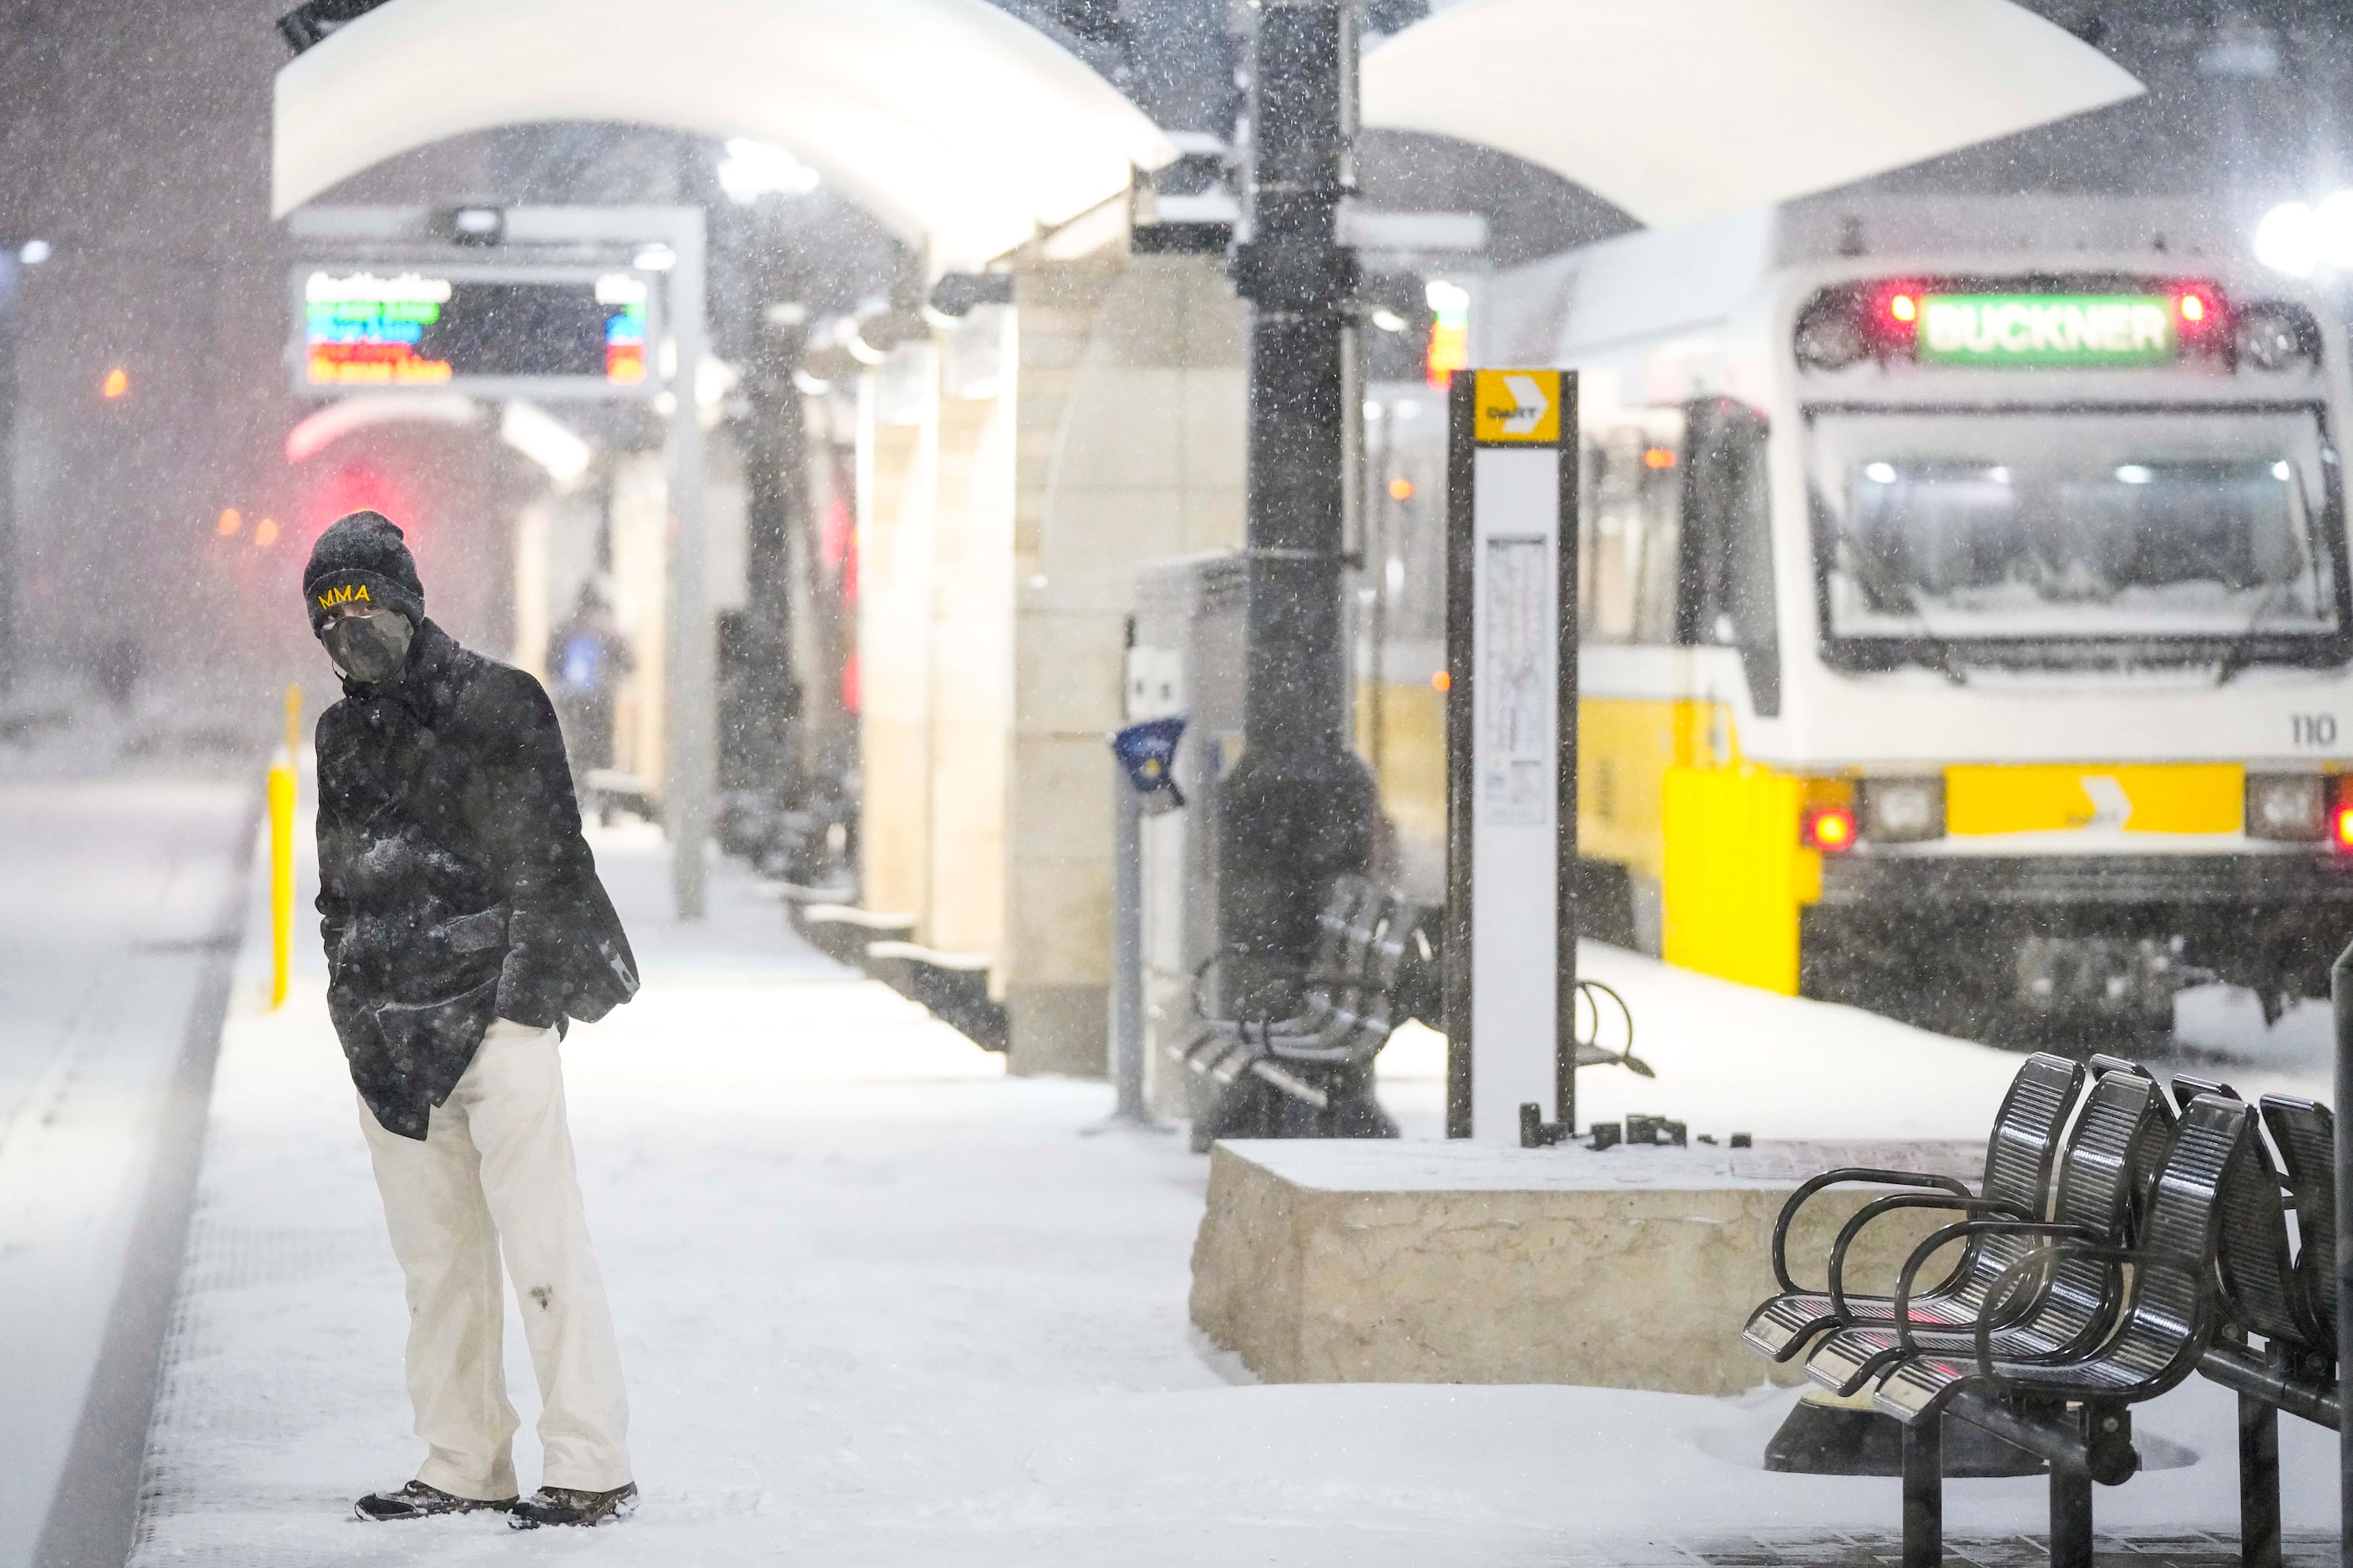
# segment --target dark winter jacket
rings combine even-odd
[[[329,1006],[360,1094],[385,1130],[419,1139],[427,1134],[430,1108],[446,1100],[495,1016],[541,1027],[599,1017],[637,990],[634,958],[585,843],[562,740],[550,701],[533,677],[464,649],[429,620],[423,622],[401,673],[374,689],[346,683],[344,698],[323,712],[317,726],[322,930],[331,971]]]

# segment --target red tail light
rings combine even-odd
[[[2330,848],[2338,855],[2353,855],[2353,774],[2337,774],[2330,780],[2328,790],[2329,806],[2327,823],[2327,836]]]
[[[1857,818],[1852,807],[1841,805],[1810,806],[1801,819],[1800,842],[1805,847],[1830,854],[1842,853],[1853,847],[1858,837]],[[2353,834],[2353,805],[2347,806],[2342,815],[2347,831]],[[2346,838],[2343,847],[2353,852],[2353,837]]]

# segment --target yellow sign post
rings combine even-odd
[[[273,967],[270,1008],[281,1007],[288,994],[290,961],[290,938],[294,896],[294,827],[301,696],[300,686],[290,685],[286,693],[286,744],[276,763],[269,770],[267,795],[270,822],[271,914]]]

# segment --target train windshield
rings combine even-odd
[[[1952,662],[1957,647],[2005,662],[2109,661],[2127,644],[2133,659],[2310,660],[2316,643],[2335,647],[2344,629],[2344,572],[2317,414],[2308,410],[1817,412],[1812,422],[1810,485],[1826,632],[1847,663]]]

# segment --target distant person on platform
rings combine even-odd
[[[555,703],[573,761],[575,778],[584,780],[590,770],[611,768],[615,755],[617,696],[619,682],[633,668],[631,649],[616,623],[603,583],[593,576],[583,584],[574,610],[550,638],[546,666],[554,677]]]
[[[590,1247],[568,1130],[558,1047],[568,1017],[593,1021],[637,991],[634,958],[585,843],[554,712],[533,678],[464,649],[424,615],[422,584],[401,531],[380,513],[360,510],[337,521],[319,540],[302,577],[310,622],[342,677],[344,695],[317,723],[322,930],[330,970],[329,1007],[359,1094],[361,1120],[410,1308],[406,1374],[427,1457],[406,1486],[357,1500],[361,1519],[383,1521],[495,1509],[518,1526],[605,1523],[635,1507],[621,1368],[603,1282]],[[518,1418],[504,1392],[501,1259],[514,1285],[542,1397],[543,1486],[520,1500],[510,1450]]]

